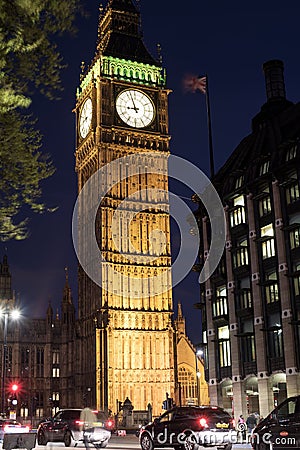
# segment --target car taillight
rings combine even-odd
[[[207,420],[206,419],[202,417],[199,421],[199,422],[202,428],[203,427],[207,427]]]
[[[105,427],[110,430],[114,428],[115,423],[114,420],[110,419],[108,419],[105,423]]]
[[[76,419],[75,424],[79,426],[83,426],[84,422],[84,421],[77,420]]]

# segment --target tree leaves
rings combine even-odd
[[[0,151],[0,227],[2,240],[7,240],[13,238],[23,238],[27,236],[26,227],[26,221],[18,219],[22,207],[26,206],[35,212],[42,213],[48,208],[40,201],[41,193],[40,182],[54,173],[54,168],[50,159],[39,151],[41,144],[41,138],[40,134],[34,127],[34,123],[29,116],[23,115],[15,111],[9,113],[1,114],[0,131],[1,140]]]
[[[0,0],[0,236],[0,240],[17,239],[24,239],[27,235],[27,221],[23,211],[24,206],[35,212],[40,213],[47,210],[41,199],[42,195],[41,181],[54,173],[54,167],[49,157],[41,152],[42,144],[41,135],[35,127],[36,123],[26,111],[31,103],[31,99],[35,92],[41,92],[50,99],[56,99],[62,88],[60,75],[64,66],[62,56],[59,51],[56,41],[57,37],[67,32],[74,33],[74,23],[77,13],[82,12],[78,0],[9,0]]]

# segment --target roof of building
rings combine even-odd
[[[250,187],[262,174],[260,167],[264,162],[268,162],[268,168],[266,172],[280,179],[282,165],[285,161],[285,153],[289,146],[295,145],[298,141],[300,134],[300,103],[294,104],[285,98],[284,81],[282,77],[282,84],[283,86],[281,95],[273,96],[267,92],[267,101],[262,106],[260,112],[252,119],[252,132],[242,140],[222,167],[218,171],[213,179],[214,184],[222,198],[224,198],[238,189],[237,180],[242,177],[241,183]],[[270,83],[266,74],[266,82],[267,90]],[[270,68],[272,61],[264,64]],[[279,61],[274,61],[278,65]]]

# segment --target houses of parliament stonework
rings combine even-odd
[[[9,381],[20,380],[18,415],[40,417],[54,413],[60,407],[81,407],[84,398],[94,407],[116,413],[119,403],[129,398],[136,410],[145,410],[151,405],[153,416],[159,415],[167,392],[177,403],[208,403],[206,385],[199,389],[198,371],[204,383],[203,367],[185,333],[184,320],[180,305],[176,321],[173,312],[171,272],[170,231],[167,164],[169,152],[168,115],[168,96],[170,92],[166,85],[166,74],[159,57],[155,59],[147,50],[141,37],[140,13],[133,0],[109,0],[105,9],[100,8],[99,24],[95,55],[87,69],[83,64],[76,96],[76,168],[80,201],[78,207],[77,251],[79,262],[78,285],[78,309],[76,313],[67,275],[59,312],[54,312],[50,304],[43,319],[24,318],[19,325],[8,324],[6,360],[2,370],[2,378],[7,384],[1,388],[5,406]],[[15,304],[7,256],[3,257],[0,274],[0,301],[7,306]],[[96,173],[108,166],[105,176],[113,181],[103,195],[89,187]],[[91,229],[95,233],[99,254],[92,262],[88,242]],[[84,226],[89,222],[93,201],[99,202],[92,228]],[[95,264],[101,281],[93,277],[88,268]],[[119,217],[116,230],[115,217]],[[204,397],[199,400],[199,390]]]

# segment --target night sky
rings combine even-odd
[[[269,59],[280,59],[284,61],[287,98],[296,103],[300,98],[299,26],[300,4],[297,0],[282,2],[271,0],[245,2],[237,1],[220,1],[200,2],[196,0],[176,3],[170,0],[141,0],[142,25],[147,48],[156,56],[156,44],[161,43],[163,64],[167,71],[167,86],[173,91],[169,97],[169,111],[171,142],[171,152],[190,161],[209,176],[209,163],[205,99],[203,94],[186,94],[183,89],[183,80],[186,74],[208,74],[209,80],[215,160],[216,169],[220,168],[244,136],[251,132],[251,120],[265,101],[265,88],[262,64]],[[72,242],[71,221],[77,190],[74,153],[75,149],[75,117],[72,111],[75,105],[75,92],[78,85],[81,61],[88,65],[94,54],[97,32],[99,2],[95,0],[82,0],[90,17],[77,20],[78,32],[76,38],[66,37],[58,43],[68,66],[63,73],[64,90],[59,101],[49,101],[39,95],[34,96],[32,111],[38,118],[38,126],[43,135],[43,151],[50,154],[57,169],[55,175],[43,183],[45,201],[49,207],[58,206],[56,213],[30,216],[30,238],[24,241],[1,243],[0,248],[0,257],[7,253],[13,280],[13,287],[23,306],[25,316],[44,317],[50,299],[54,308],[59,306],[65,281],[65,266],[69,267],[69,278],[75,304],[77,304],[77,264]],[[200,342],[200,313],[192,307],[199,299],[198,275],[193,272],[174,289],[174,305],[181,301],[189,336],[194,343]],[[189,198],[192,193],[181,186],[175,193]],[[195,204],[187,200],[188,205],[195,210]],[[174,233],[175,246],[178,238]]]

